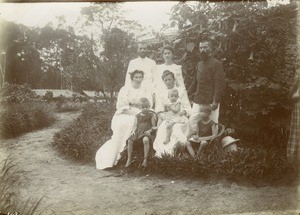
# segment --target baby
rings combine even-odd
[[[168,101],[165,102],[164,107],[164,112],[159,114],[158,121],[156,129],[157,129],[162,122],[162,121],[166,121],[166,135],[165,139],[163,143],[166,144],[170,141],[170,137],[172,132],[172,128],[175,123],[186,123],[188,119],[187,118],[186,116],[182,116],[182,113],[181,115],[183,109],[182,104],[178,99],[179,97],[179,93],[177,89],[170,89],[168,93]]]

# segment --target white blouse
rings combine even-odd
[[[116,110],[117,108],[116,114],[122,113],[123,111],[124,110],[134,108],[132,109],[136,109],[137,108],[131,106],[138,105],[140,99],[144,97],[148,98],[150,103],[151,108],[153,105],[153,103],[151,91],[149,91],[147,87],[143,86],[140,87],[136,89],[137,88],[134,88],[130,85],[126,85],[122,87],[119,92],[116,105]]]

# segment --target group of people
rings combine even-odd
[[[199,43],[199,49],[201,58],[197,66],[195,76],[192,84],[186,89],[181,67],[173,62],[173,56],[174,52],[172,46],[164,46],[162,50],[163,64],[158,65],[152,60],[147,57],[147,44],[140,43],[137,50],[139,57],[130,61],[127,72],[124,86],[119,90],[116,106],[116,111],[112,119],[111,126],[113,133],[111,139],[102,145],[96,154],[96,165],[97,169],[104,169],[112,167],[116,165],[121,156],[121,152],[127,147],[128,158],[125,166],[129,167],[132,161],[132,152],[136,144],[142,144],[144,148],[144,158],[141,165],[146,168],[148,164],[148,158],[151,147],[155,150],[155,156],[160,157],[164,154],[168,154],[173,155],[175,147],[179,144],[186,146],[191,156],[195,157],[196,153],[190,142],[199,142],[199,152],[203,151],[207,144],[207,140],[217,132],[217,125],[219,113],[220,102],[225,85],[225,76],[221,62],[216,59],[211,55],[212,51],[211,41],[206,40]],[[193,97],[192,102],[192,107],[187,93]]]

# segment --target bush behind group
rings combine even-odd
[[[115,110],[115,105],[110,103],[105,102],[103,103],[94,103],[87,105],[80,116],[69,126],[63,129],[59,132],[54,135],[53,141],[52,145],[60,152],[73,160],[84,162],[90,162],[94,160],[95,154],[98,149],[105,141],[109,139],[111,135],[111,131],[110,126],[112,117]]]
[[[26,84],[22,85],[14,84],[6,84],[2,88],[0,98],[1,98],[0,111],[0,134],[1,138],[12,138],[27,132],[37,129],[49,126],[54,122],[53,109],[51,105],[45,103],[31,90],[30,86]]]

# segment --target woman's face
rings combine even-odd
[[[173,55],[173,54],[170,50],[166,49],[162,51],[164,52],[162,53],[164,61],[166,62],[167,61],[172,61]]]
[[[167,75],[163,78],[163,80],[168,89],[170,89],[174,87],[174,85],[175,81],[171,74]]]
[[[144,77],[143,76],[141,73],[137,73],[135,74],[134,75],[132,81],[134,83],[140,85],[143,80]]]

